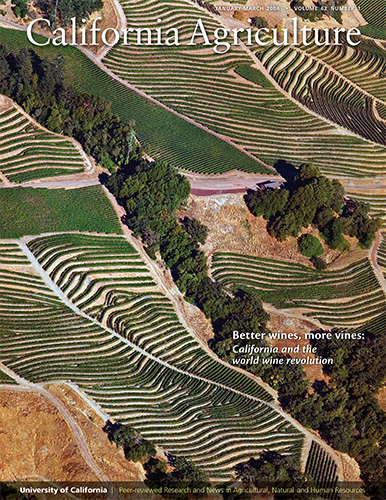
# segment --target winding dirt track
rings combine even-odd
[[[383,290],[386,295],[386,281],[383,273],[378,264],[377,259],[377,253],[381,244],[383,240],[383,236],[381,232],[379,231],[376,236],[376,239],[371,249],[370,254],[370,260],[373,267],[374,271]]]
[[[1,385],[14,390],[23,390],[38,393],[50,401],[58,410],[69,427],[76,441],[83,458],[87,464],[99,479],[102,483],[109,484],[109,479],[100,469],[96,463],[89,450],[81,430],[76,422],[70,413],[59,399],[42,387],[30,382],[19,376],[0,361],[0,370],[7,374],[11,378],[16,381],[19,386],[13,385]]]

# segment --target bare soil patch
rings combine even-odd
[[[0,388],[0,447],[2,451],[0,459],[0,481],[40,479],[59,481],[99,481],[82,456],[73,434],[59,410],[41,394],[13,389]],[[125,459],[122,451],[109,441],[106,434],[102,429],[104,422],[72,389],[63,384],[49,384],[49,391],[66,406],[80,428],[89,449],[96,463],[111,481],[141,481],[144,476],[141,464],[129,462]]]
[[[0,388],[0,447],[2,451],[0,459],[0,481],[9,481],[20,479],[44,478],[57,481],[75,480],[80,481],[98,481],[98,479],[85,462],[80,452],[77,444],[70,430],[62,416],[52,403],[39,394],[35,393]]]
[[[163,283],[178,303],[184,317],[187,326],[195,335],[206,344],[209,339],[213,338],[214,334],[211,322],[198,307],[195,306],[186,301],[181,293],[175,284],[170,271],[163,262],[160,256],[156,263],[157,266],[161,272]]]
[[[178,213],[181,218],[185,216],[196,218],[208,226],[209,234],[207,241],[203,249],[209,257],[216,252],[231,252],[265,258],[278,259],[310,266],[309,259],[298,252],[296,238],[290,237],[284,242],[279,242],[268,234],[266,230],[266,221],[261,217],[255,217],[250,213],[243,200],[243,194],[224,194],[208,197],[190,196],[187,209]],[[329,249],[324,246],[325,250],[323,257],[327,262],[331,262],[338,257],[339,253]],[[308,230],[303,232],[310,232],[316,235],[317,231]]]
[[[377,397],[380,408],[385,412],[386,412],[386,387],[382,387],[379,391],[378,393],[378,397]]]
[[[144,471],[141,463],[128,462],[125,458],[122,450],[117,449],[116,445],[109,441],[106,433],[102,430],[104,422],[88,404],[76,393],[71,388],[64,384],[49,384],[44,387],[64,404],[81,429],[88,448],[96,463],[102,472],[112,481],[142,481],[144,478]]]

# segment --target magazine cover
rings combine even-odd
[[[386,493],[386,0],[0,0],[0,500],[385,500]]]

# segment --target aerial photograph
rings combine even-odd
[[[0,0],[0,500],[386,500],[386,0]]]

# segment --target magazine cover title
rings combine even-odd
[[[77,40],[77,29],[79,24],[75,16],[71,21],[71,33],[70,38],[64,27],[55,28],[52,32],[52,37],[43,42],[38,41],[34,36],[33,29],[36,23],[52,30],[51,20],[42,18],[34,20],[28,25],[27,34],[30,41],[34,46],[55,45],[98,46],[97,37],[100,33],[102,43],[108,46],[113,46],[119,43],[124,46],[133,45],[165,46],[198,45],[212,47],[214,52],[220,54],[227,53],[232,46],[243,44],[247,46],[266,46],[272,44],[278,46],[319,45],[343,45],[342,36],[348,45],[353,46],[359,45],[361,32],[358,28],[336,28],[332,29],[324,28],[311,28],[307,26],[300,27],[296,17],[287,21],[285,28],[229,28],[220,27],[212,31],[208,30],[201,18],[197,20],[191,34],[182,38],[178,28],[174,27],[163,29],[161,19],[157,19],[155,27],[127,27],[120,32],[114,28],[108,28],[101,30],[97,24],[103,19],[99,17],[94,19],[88,32],[85,28],[79,27],[80,40]],[[83,18],[82,23],[87,22]]]

